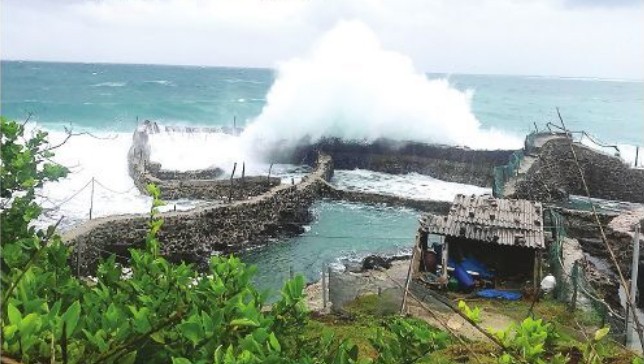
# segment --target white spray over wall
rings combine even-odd
[[[429,80],[424,73],[415,69],[411,59],[401,54],[383,49],[376,35],[362,22],[345,20],[322,37],[307,56],[291,60],[280,65],[277,78],[267,96],[267,105],[243,135],[244,139],[269,143],[280,141],[296,142],[307,136],[316,141],[323,137],[339,137],[344,139],[372,141],[381,137],[402,140],[462,145],[480,149],[494,149],[517,148],[522,146],[521,139],[498,131],[483,129],[471,110],[471,92],[462,92],[450,86],[447,80]]]

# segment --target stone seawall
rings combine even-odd
[[[242,200],[263,194],[282,183],[279,178],[255,177],[233,178],[232,182],[228,179],[220,179],[224,172],[220,168],[216,168],[184,172],[164,170],[161,164],[150,159],[149,135],[159,132],[155,125],[150,123],[144,123],[137,128],[133,135],[133,141],[128,154],[128,167],[129,173],[138,189],[143,193],[147,193],[146,186],[152,182],[160,188],[162,199],[179,199],[183,198],[190,199],[223,200],[230,198],[237,200]]]
[[[399,207],[404,207],[440,215],[447,215],[451,206],[451,202],[427,200],[420,200],[405,198],[397,196],[354,191],[340,190],[327,183],[323,188],[324,197],[334,200],[346,201],[355,203],[385,205]]]
[[[570,141],[565,139],[555,139],[544,144],[540,150],[539,157],[526,173],[525,178],[517,182],[515,193],[513,197],[541,201],[550,201],[564,197],[569,194],[586,195],[579,172],[570,148]],[[644,169],[632,169],[620,159],[594,150],[585,146],[575,143],[573,147],[578,159],[592,197],[605,199],[644,203]]]
[[[162,254],[175,262],[181,260],[200,263],[208,259],[212,252],[230,253],[255,245],[261,244],[270,238],[293,235],[303,232],[303,225],[311,221],[309,206],[321,194],[320,190],[331,177],[333,172],[333,163],[331,158],[325,155],[320,155],[315,170],[296,185],[279,185],[262,195],[224,205],[214,205],[197,208],[189,211],[161,213],[164,225],[159,234]],[[115,253],[122,256],[129,256],[128,249],[132,247],[143,247],[147,230],[148,215],[121,215],[92,220],[66,233],[62,238],[77,249],[74,255],[80,251],[80,264],[82,272],[89,273],[94,271],[101,251]]]
[[[287,152],[266,152],[272,159],[288,163],[298,163],[314,161],[316,152],[321,151],[329,155],[333,158],[336,169],[354,169],[358,168],[394,174],[399,174],[415,172],[431,176],[445,181],[471,184],[483,187],[491,187],[493,179],[492,172],[494,166],[505,164],[513,150],[474,150],[466,148],[410,142],[397,142],[389,140],[379,140],[372,143],[347,142],[337,139],[326,139],[312,145],[304,145]]]

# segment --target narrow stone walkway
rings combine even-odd
[[[523,180],[524,176],[528,172],[535,162],[539,158],[538,154],[541,147],[551,140],[566,138],[566,136],[562,134],[541,134],[536,137],[533,143],[533,154],[525,154],[520,163],[519,168],[515,176],[514,176],[505,183],[503,190],[503,197],[512,197],[516,192],[516,186],[519,181]]]

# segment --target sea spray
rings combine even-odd
[[[354,170],[336,170],[332,182],[338,189],[389,195],[419,200],[452,201],[457,194],[475,195],[490,194],[492,193],[491,189],[470,185],[439,180],[426,175],[415,173],[410,173],[402,175],[398,175],[378,172],[360,169]]]
[[[451,86],[446,79],[429,80],[425,74],[415,69],[410,58],[399,53],[383,49],[376,35],[363,23],[356,21],[343,21],[323,36],[306,56],[282,63],[278,69],[278,76],[267,96],[267,103],[262,112],[248,127],[243,136],[251,145],[261,141],[268,144],[282,141],[297,142],[307,137],[314,141],[324,137],[338,137],[348,140],[362,140],[371,141],[384,137],[392,139],[459,145],[482,149],[520,148],[521,138],[498,131],[483,128],[471,110],[471,92],[462,92]]]
[[[137,190],[128,174],[127,155],[132,138],[130,133],[102,133],[74,135],[58,148],[54,149],[56,162],[68,167],[71,172],[66,178],[57,182],[45,184],[40,192],[41,202],[47,213],[40,222],[47,224],[64,216],[61,226],[63,230],[72,225],[89,219],[89,213],[92,199],[91,182],[94,177],[94,189],[92,218],[115,214],[147,212],[152,201]],[[49,131],[49,141],[51,146],[60,145],[67,137],[67,133],[58,131]],[[29,128],[38,128],[38,125],[30,125]]]

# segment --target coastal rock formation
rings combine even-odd
[[[160,215],[164,221],[164,225],[159,234],[162,254],[173,261],[185,261],[201,263],[207,260],[211,254],[218,252],[230,253],[263,243],[268,239],[281,236],[291,236],[303,232],[303,226],[312,219],[308,206],[319,196],[324,180],[328,180],[333,172],[333,164],[331,158],[320,154],[315,170],[296,185],[280,185],[259,196],[223,205],[211,205],[188,211],[165,212]],[[76,248],[74,256],[79,261],[71,263],[79,266],[81,271],[86,273],[93,272],[101,252],[113,253],[127,258],[129,247],[143,247],[148,226],[148,215],[120,215],[91,220],[77,228],[66,233],[63,237],[64,241]]]
[[[427,144],[414,142],[400,142],[382,139],[371,143],[366,143],[346,141],[334,138],[329,138],[313,144],[304,144],[292,150],[268,152],[272,159],[290,163],[309,163],[314,161],[317,151],[321,151],[331,156],[337,169],[354,169],[358,168],[394,174],[401,174],[414,172],[431,176],[445,181],[463,183],[486,187],[492,187],[492,170],[494,166],[506,163],[513,150],[473,150],[469,148]]]
[[[280,184],[281,179],[273,177],[248,177],[244,176],[231,179],[220,179],[224,173],[222,169],[216,168],[182,172],[178,171],[163,170],[161,164],[150,159],[149,135],[159,132],[158,125],[148,122],[140,125],[133,134],[133,141],[128,154],[128,165],[129,173],[138,189],[143,193],[147,193],[146,186],[152,182],[160,188],[162,199],[179,199],[184,198],[189,199],[222,200],[229,199],[242,200],[265,193]]]
[[[541,148],[538,158],[532,165],[523,178],[516,183],[514,197],[539,201],[551,201],[570,194],[586,195],[581,178],[570,147],[570,140],[561,138],[548,141]],[[573,143],[573,147],[586,180],[591,197],[640,203],[644,203],[644,169],[633,169],[618,158],[592,149],[578,143]]]

